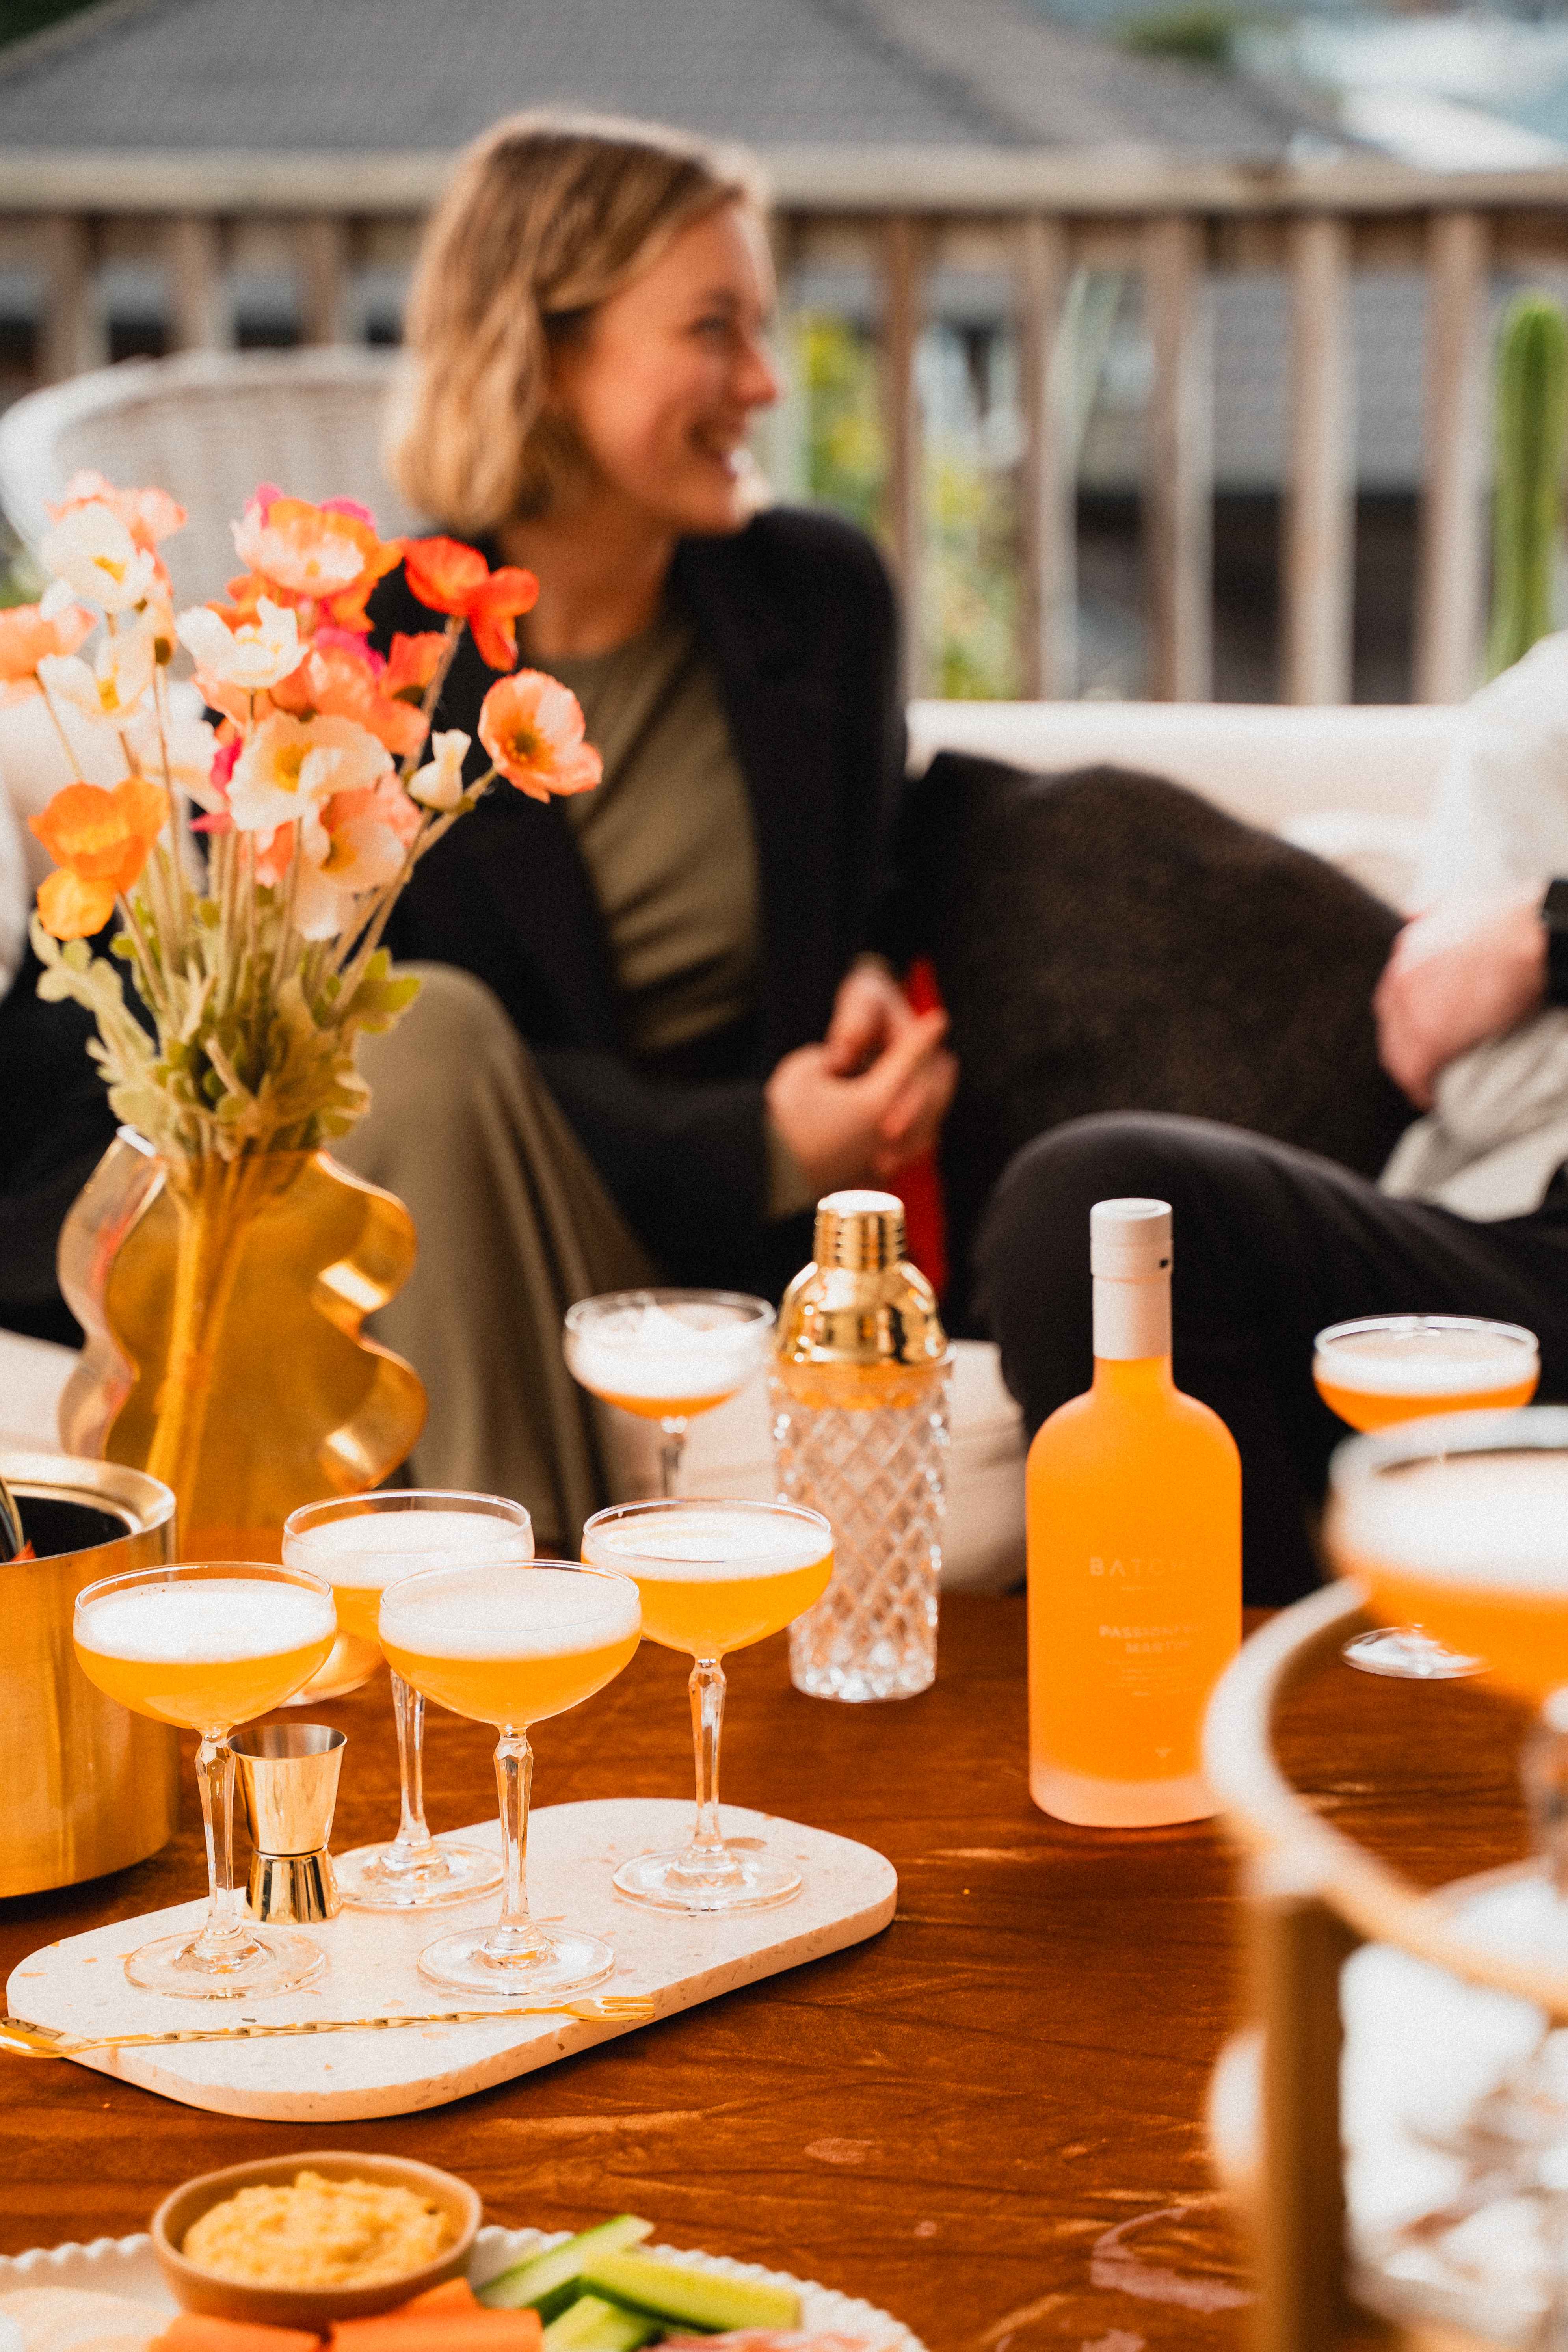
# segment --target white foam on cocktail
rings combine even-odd
[[[716,1302],[693,1301],[672,1307],[652,1301],[596,1316],[587,1328],[573,1333],[571,1362],[575,1378],[593,1391],[658,1400],[711,1396],[732,1391],[745,1384],[765,1356],[771,1327],[762,1317],[742,1315]]]
[[[402,1578],[424,1570],[494,1562],[526,1563],[534,1556],[531,1530],[479,1512],[400,1509],[363,1512],[325,1522],[286,1538],[288,1564],[314,1572],[334,1585],[363,1590],[383,1589]]]
[[[1568,1453],[1522,1451],[1461,1454],[1426,1459],[1363,1477],[1335,1499],[1334,1546],[1367,1561],[1443,1582],[1498,1591],[1561,1592],[1568,1599]]]
[[[331,1598],[289,1583],[221,1577],[140,1586],[90,1601],[82,1612],[76,1630],[83,1646],[103,1656],[163,1664],[226,1662],[280,1654],[332,1635],[336,1622]]]
[[[1343,1390],[1380,1395],[1460,1395],[1517,1385],[1533,1373],[1538,1360],[1536,1349],[1498,1331],[1454,1327],[1435,1328],[1415,1323],[1343,1336],[1318,1348],[1314,1360],[1314,1377]]]
[[[650,1580],[722,1581],[784,1572],[822,1560],[832,1540],[826,1531],[784,1512],[743,1511],[695,1503],[606,1524],[584,1536],[588,1556],[603,1566],[619,1568]]]
[[[565,1568],[501,1568],[482,1566],[454,1570],[437,1585],[394,1584],[381,1604],[380,1629],[382,1643],[429,1656],[471,1659],[562,1655],[603,1647],[636,1635],[640,1628],[640,1605],[635,1584]]]

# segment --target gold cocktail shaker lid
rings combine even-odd
[[[903,1203],[892,1193],[850,1189],[825,1196],[816,1208],[813,1261],[797,1275],[784,1296],[775,1333],[775,1355],[781,1361],[800,1364],[936,1366],[944,1361],[948,1348],[933,1288],[924,1276],[904,1258]]]

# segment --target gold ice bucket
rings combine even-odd
[[[65,1886],[140,1862],[166,1843],[176,1826],[180,1754],[175,1730],[131,1713],[96,1690],[76,1664],[71,1637],[75,1596],[95,1580],[174,1559],[174,1497],[167,1487],[142,1472],[107,1462],[9,1449],[0,1451],[0,1474],[16,1498],[26,1534],[39,1558],[0,1564],[0,1898]]]

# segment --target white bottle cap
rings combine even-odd
[[[1092,1206],[1090,1221],[1091,1275],[1103,1279],[1133,1281],[1152,1279],[1170,1272],[1173,1253],[1171,1204],[1154,1199],[1125,1198],[1101,1202]]]

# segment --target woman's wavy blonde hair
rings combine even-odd
[[[761,177],[742,150],[721,148],[657,124],[539,111],[515,115],[496,124],[464,152],[424,237],[407,306],[405,361],[389,414],[384,453],[391,477],[414,509],[472,536],[492,530],[518,515],[541,513],[578,457],[574,435],[547,407],[551,351],[583,328],[594,309],[650,265],[682,229],[731,201],[763,208]]]

